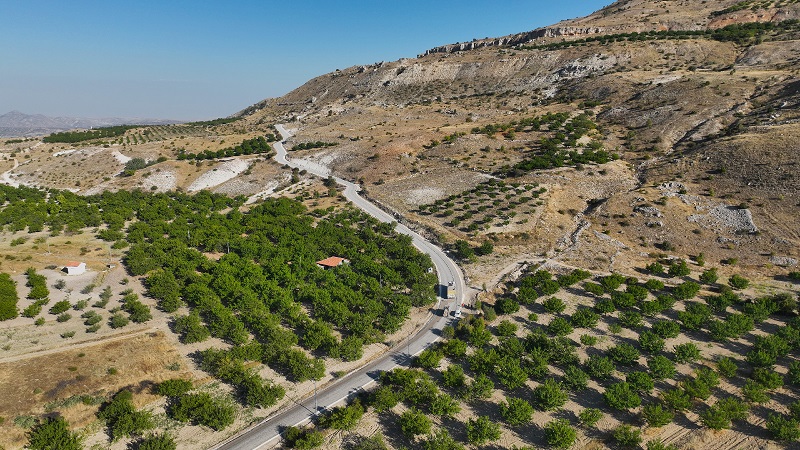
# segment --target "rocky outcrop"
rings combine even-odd
[[[771,256],[769,260],[774,265],[782,267],[795,267],[798,263],[797,259],[789,257],[781,256]]]
[[[535,44],[539,41],[550,42],[557,39],[562,40],[578,39],[593,35],[657,31],[717,29],[734,24],[756,22],[777,22],[794,19],[800,19],[800,4],[794,4],[753,10],[749,8],[721,14],[720,11],[735,4],[736,0],[717,0],[713,2],[694,0],[690,8],[697,11],[698,15],[688,15],[681,12],[681,8],[667,9],[660,7],[662,2],[656,2],[652,0],[620,0],[589,16],[560,22],[551,26],[497,38],[476,39],[471,41],[440,46],[429,50],[419,56],[466,51],[489,47],[510,47]]]
[[[716,16],[709,22],[708,27],[712,29],[716,29],[735,24],[758,22],[779,22],[787,20],[795,20],[800,19],[800,5],[792,5],[787,7],[752,10],[748,9],[722,14]]]
[[[607,32],[603,27],[548,27],[498,38],[474,40],[469,42],[451,44],[442,46],[436,47],[425,52],[422,56],[440,53],[449,53],[472,50],[485,47],[511,47],[519,45],[526,45],[531,43],[538,39],[564,37],[572,37],[587,36]]]

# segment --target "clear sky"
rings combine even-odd
[[[0,115],[12,110],[54,116],[159,118],[189,120],[225,117],[265,98],[283,95],[311,78],[339,68],[416,56],[435,46],[521,32],[591,13],[613,0],[444,0],[297,0],[293,1],[259,0],[0,0]]]

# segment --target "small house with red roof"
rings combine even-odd
[[[80,275],[86,272],[86,266],[85,262],[70,261],[65,264],[64,270],[69,275]]]
[[[329,269],[337,267],[343,264],[349,264],[350,262],[349,260],[344,258],[335,256],[330,257],[316,262],[318,266],[324,269]]]

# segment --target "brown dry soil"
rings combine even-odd
[[[43,416],[58,410],[74,427],[84,427],[97,420],[95,414],[100,406],[98,402],[123,388],[130,388],[135,394],[134,401],[138,407],[152,402],[156,398],[148,392],[153,383],[176,377],[191,377],[185,369],[189,364],[178,352],[172,343],[161,331],[139,334],[110,342],[102,342],[73,349],[68,346],[56,353],[28,357],[10,362],[0,362],[0,416],[6,419],[0,426],[0,446],[16,448],[24,444],[25,430],[15,425],[15,418],[22,416]]]

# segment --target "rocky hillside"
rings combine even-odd
[[[624,33],[658,31],[674,31],[716,29],[736,23],[763,22],[776,22],[798,18],[800,10],[793,1],[698,1],[691,0],[669,1],[629,0],[616,2],[611,5],[583,18],[562,21],[556,24],[531,31],[492,39],[477,39],[469,42],[446,45],[430,49],[424,54],[439,53],[448,53],[486,47],[505,47],[582,38],[597,35]]]
[[[798,72],[800,3],[793,1],[620,0],[589,16],[525,33],[435,48],[416,58],[353,67],[317,77],[282,98],[265,100],[239,113],[251,122],[293,121],[298,135],[292,142],[325,141],[339,145],[299,154],[331,164],[340,175],[366,183],[370,194],[448,239],[464,238],[477,243],[489,237],[517,253],[552,253],[566,239],[587,220],[597,228],[589,231],[613,237],[632,259],[647,248],[667,242],[681,253],[698,250],[724,257],[743,253],[755,269],[777,253],[798,257],[797,193],[800,183],[795,175],[798,158]],[[509,178],[509,168],[542,151],[541,139],[550,137],[519,126],[519,121],[546,113],[588,114],[597,125],[594,134],[584,139],[601,142],[606,150],[620,156],[625,165],[598,170],[615,173],[616,180],[586,179],[567,165],[555,171],[513,171],[512,182],[536,181],[551,186],[540,215],[526,224],[466,231],[446,219],[413,214],[417,204],[456,195],[491,177]],[[645,220],[635,229],[629,229],[636,205],[659,202],[659,220]],[[595,254],[579,254],[576,259],[605,259],[604,268],[613,270],[620,248],[612,246]],[[747,210],[726,215],[717,221],[693,218],[691,213],[716,208]],[[475,133],[475,128],[511,123],[517,133]],[[525,252],[518,246],[522,235],[535,237]],[[753,218],[744,225],[735,225],[738,216]],[[697,235],[706,236],[699,249],[694,244]],[[658,188],[664,183],[682,186],[676,189]],[[603,201],[599,208],[589,207],[598,199]]]

